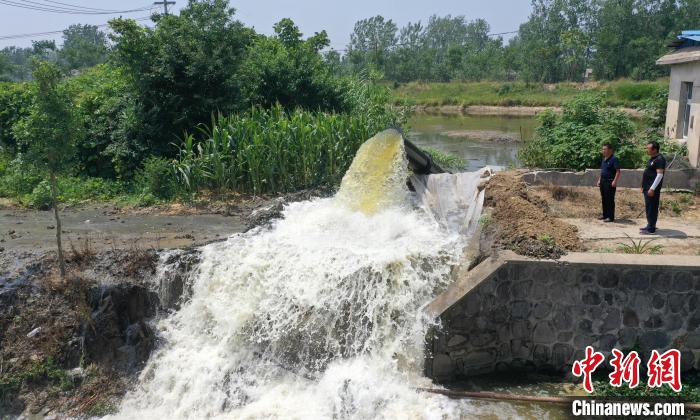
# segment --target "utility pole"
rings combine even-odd
[[[164,14],[166,15],[170,14],[168,12],[168,6],[170,5],[174,5],[177,3],[174,1],[162,0],[164,1],[158,1],[154,2],[154,5],[162,5],[164,8]]]

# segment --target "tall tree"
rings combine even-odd
[[[127,76],[133,81],[138,97],[139,118],[144,122],[140,134],[142,143],[158,154],[174,153],[171,141],[196,125],[210,121],[212,113],[219,111],[227,114],[243,107],[242,88],[238,73],[248,47],[253,40],[254,32],[234,19],[234,11],[227,0],[190,0],[187,6],[181,10],[179,15],[155,15],[156,28],[152,29],[139,26],[135,20],[118,19],[110,22],[113,33],[115,62],[126,71]]]
[[[361,20],[356,23],[351,38],[347,53],[350,61],[356,69],[361,70],[366,69],[370,67],[378,70],[385,71],[385,67],[390,51],[396,46],[397,38],[397,26],[391,19],[386,20],[381,16],[377,16],[370,18]]]
[[[62,230],[61,221],[58,210],[58,196],[57,175],[67,168],[74,156],[74,146],[79,134],[78,126],[70,98],[60,85],[61,73],[60,69],[54,64],[43,61],[37,61],[33,72],[33,76],[36,82],[36,97],[27,117],[17,122],[13,128],[17,140],[24,148],[28,156],[27,161],[37,166],[48,174],[53,211],[56,224],[56,236],[58,261],[61,277],[65,279],[66,271],[62,245]]]
[[[63,31],[63,46],[58,52],[58,59],[61,64],[67,71],[91,67],[104,62],[106,59],[108,50],[107,45],[107,37],[105,33],[99,30],[98,26],[90,25],[72,25],[67,29]]]

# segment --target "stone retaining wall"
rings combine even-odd
[[[582,172],[548,171],[535,171],[527,173],[522,176],[524,182],[531,185],[540,185],[551,184],[563,186],[595,186],[599,175],[600,170],[589,170]],[[700,173],[695,169],[684,169],[682,170],[670,170],[666,172],[663,183],[665,189],[678,189],[695,191],[699,188],[700,180]],[[623,169],[619,183],[619,187],[624,188],[640,188],[643,170],[639,169]]]
[[[528,260],[510,253],[497,263],[486,261],[491,269],[477,273],[478,279],[470,278],[461,279],[427,308],[442,321],[442,327],[431,332],[428,341],[429,351],[426,360],[426,374],[438,381],[448,381],[473,375],[511,369],[543,370],[568,373],[575,359],[580,359],[586,346],[591,345],[608,356],[612,348],[637,349],[644,360],[652,349],[678,348],[682,353],[683,370],[700,368],[700,257],[642,256],[622,255],[570,254],[561,261]]]

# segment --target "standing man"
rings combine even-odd
[[[642,191],[644,195],[647,223],[645,228],[640,229],[640,234],[648,235],[655,234],[660,202],[660,195],[666,164],[666,160],[660,153],[660,147],[659,142],[649,142],[646,146],[647,154],[650,156],[643,174],[642,185]]]
[[[614,154],[614,147],[609,143],[605,143],[602,148],[602,153],[603,157],[600,174],[597,184],[600,190],[602,201],[602,216],[598,218],[607,223],[615,221],[615,201],[616,187],[621,174],[619,159]]]

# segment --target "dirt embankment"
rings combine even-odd
[[[555,112],[561,112],[561,107],[525,106],[500,106],[478,105],[467,106],[455,105],[417,105],[413,107],[415,112],[420,113],[434,114],[455,115],[490,115],[513,116],[535,116],[547,110],[551,110]],[[622,107],[617,109],[635,118],[641,118],[643,115],[642,111],[634,108],[626,108]]]
[[[146,284],[154,276],[157,257],[154,252],[145,250],[93,252],[90,248],[67,253],[68,276],[62,280],[57,272],[55,258],[50,253],[39,259],[32,258],[8,272],[0,272],[0,418],[23,414],[31,416],[99,416],[110,412],[147,359],[154,345],[155,336],[148,322],[159,309],[158,298]]]
[[[550,211],[545,201],[536,196],[529,193],[527,186],[519,177],[516,172],[501,172],[493,176],[487,185],[485,205],[493,209],[488,217],[484,231],[485,235],[492,237],[496,247],[512,250],[519,254],[542,258],[559,258],[568,251],[578,251],[582,249],[582,243],[578,236],[578,231],[576,227],[556,218]]]

